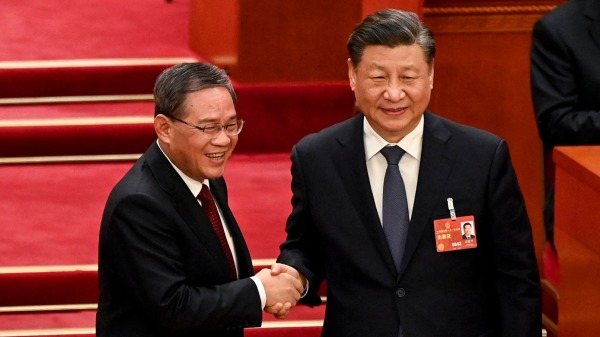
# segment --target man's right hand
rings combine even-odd
[[[266,295],[266,302],[265,311],[280,319],[284,318],[288,315],[290,310],[295,306],[304,290],[304,287],[299,279],[287,273],[282,273],[275,275],[273,275],[270,269],[264,269],[255,275],[257,276],[262,283],[265,289]]]

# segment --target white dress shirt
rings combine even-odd
[[[385,174],[388,165],[386,159],[379,151],[384,147],[390,145],[398,145],[407,153],[400,158],[399,169],[405,186],[409,213],[409,218],[411,218],[416,192],[422,148],[424,124],[423,115],[420,121],[416,128],[407,135],[398,143],[390,144],[385,140],[371,127],[366,118],[364,120],[363,134],[365,151],[365,156],[370,184],[375,204],[380,220],[382,220],[383,186]]]

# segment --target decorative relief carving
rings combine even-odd
[[[475,33],[484,32],[530,32],[535,22],[542,16],[556,7],[555,5],[544,5],[542,6],[503,6],[455,7],[427,7],[423,8],[424,20],[428,27],[435,33],[467,33],[471,32]]]
[[[544,14],[550,11],[556,7],[555,5],[544,5],[540,6],[508,6],[464,7],[434,7],[430,8],[426,7],[423,10],[425,15],[459,15],[472,14],[476,15],[497,14]]]

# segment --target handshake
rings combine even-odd
[[[255,277],[259,278],[263,285],[266,293],[266,305],[264,309],[267,313],[272,314],[278,319],[282,319],[286,317],[299,300],[304,292],[307,283],[306,278],[302,275],[293,267],[283,264],[276,263],[269,269],[264,269],[257,273]]]

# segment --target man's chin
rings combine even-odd
[[[223,167],[213,169],[206,171],[205,172],[206,178],[209,179],[215,179],[220,178],[224,175],[225,169],[225,165],[221,166]]]

